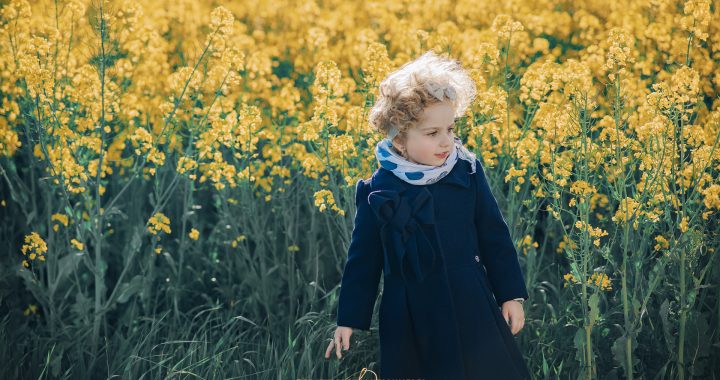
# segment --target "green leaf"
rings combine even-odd
[[[83,254],[70,253],[66,255],[58,260],[58,270],[55,278],[53,283],[49,284],[49,292],[52,294],[62,285],[63,281],[69,277],[69,275],[77,269],[79,263],[82,259]]]
[[[670,307],[669,300],[665,299],[661,305],[659,313],[662,323],[663,331],[668,351],[671,355],[675,355],[676,352],[675,347],[675,340],[674,336],[670,330],[671,328],[671,323],[669,320],[669,313]]]
[[[706,370],[710,360],[711,346],[711,340],[707,338],[712,335],[706,316],[694,310],[689,312],[686,330],[686,343],[687,363],[692,374],[700,378],[708,378],[708,374]]]
[[[626,371],[626,363],[625,356],[626,348],[625,344],[626,340],[626,335],[622,335],[615,340],[612,345],[611,349],[615,362],[621,366]]]
[[[599,298],[596,292],[590,296],[589,303],[589,309],[590,307],[589,316],[589,324],[591,328],[592,328],[598,319],[599,315]]]
[[[22,279],[27,289],[33,294],[34,298],[38,300],[44,304],[48,299],[46,290],[29,269],[22,268],[18,272],[18,274]]]
[[[576,350],[576,358],[578,362],[582,364],[584,361],[585,339],[585,332],[584,328],[578,328],[575,334],[574,339],[574,343]]]
[[[61,348],[56,352],[52,353],[52,358],[50,364],[50,372],[52,376],[57,378],[59,375],[62,368],[62,359],[64,352],[65,351]]]
[[[92,316],[93,305],[91,299],[81,291],[75,293],[75,303],[71,306],[71,310],[74,315],[74,319],[78,327],[79,326],[87,326],[90,322],[90,316]]]
[[[128,301],[130,297],[142,289],[143,279],[141,275],[137,275],[128,282],[119,285],[118,293],[117,302],[122,304]]]

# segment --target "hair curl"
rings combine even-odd
[[[389,74],[379,85],[379,97],[370,112],[369,121],[374,128],[387,137],[391,127],[395,126],[401,134],[417,124],[420,119],[422,112],[427,106],[444,101],[449,101],[454,109],[456,118],[463,115],[476,96],[476,85],[472,79],[457,60],[439,56],[432,51],[428,51],[416,59],[405,64],[399,69]],[[440,89],[442,100],[433,95],[432,89]],[[453,99],[447,97],[448,89],[452,95]]]

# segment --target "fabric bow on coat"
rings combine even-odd
[[[380,233],[385,249],[385,273],[389,275],[395,273],[396,268],[406,283],[423,281],[438,262],[442,260],[438,243],[433,226],[435,224],[433,202],[432,196],[425,187],[412,200],[400,195],[397,191],[387,190],[380,190],[371,192],[368,198],[370,206],[376,215],[380,225]],[[408,274],[411,270],[412,276]]]
[[[403,288],[407,299],[408,312],[412,321],[410,328],[416,332],[417,350],[424,367],[424,377],[429,380],[464,380],[463,359],[460,347],[460,339],[457,324],[453,321],[456,316],[447,275],[442,265],[443,258],[435,224],[433,198],[427,187],[423,187],[414,197],[409,197],[409,192],[402,193],[391,190],[379,190],[371,192],[368,197],[369,203],[379,222],[381,239],[384,247],[385,259],[384,271],[387,275],[399,273],[405,285]]]

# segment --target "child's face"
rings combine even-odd
[[[448,101],[436,103],[425,108],[417,125],[407,130],[404,142],[399,135],[393,139],[393,145],[401,151],[405,149],[409,161],[430,166],[439,166],[443,164],[451,152],[454,142],[454,110]],[[437,154],[444,154],[442,157]]]

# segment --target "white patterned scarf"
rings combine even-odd
[[[385,138],[378,142],[375,148],[375,156],[381,166],[386,169],[391,171],[399,178],[410,184],[417,185],[423,185],[435,183],[441,179],[450,172],[459,159],[467,160],[471,165],[472,169],[471,173],[475,173],[476,169],[476,156],[466,148],[463,145],[459,138],[455,136],[454,141],[453,148],[445,162],[439,166],[435,166],[420,164],[409,161],[400,155],[392,148],[392,144],[390,138]]]

